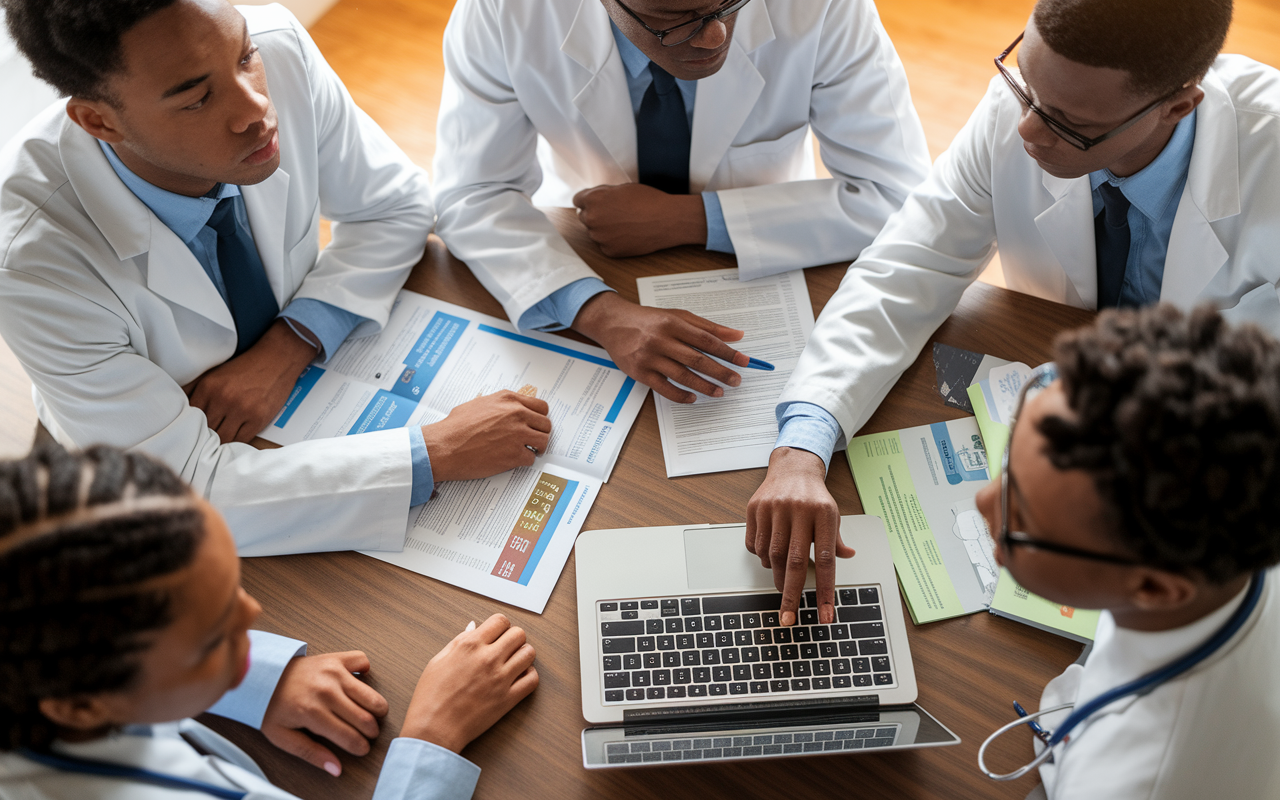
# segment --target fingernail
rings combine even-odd
[[[716,387],[713,392],[713,396],[718,398],[723,396],[724,392],[722,388]]]
[[[793,612],[787,611],[782,614],[781,622],[783,626],[789,626],[794,624],[796,620],[796,616]]]
[[[326,762],[324,765],[324,770],[334,777],[339,777],[341,773],[341,767],[338,763],[332,762]]]
[[[730,385],[736,387],[741,385],[742,379],[739,375],[733,375],[729,381]]]
[[[474,620],[469,622],[465,629],[467,631],[471,631],[476,628],[476,624]]]

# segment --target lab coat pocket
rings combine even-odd
[[[1231,324],[1255,323],[1273,335],[1280,335],[1280,296],[1277,292],[1277,287],[1270,283],[1264,283],[1245,293],[1233,308],[1223,309],[1222,314]]]
[[[786,182],[794,179],[803,172],[806,162],[807,135],[809,127],[807,122],[775,139],[754,142],[730,147],[726,156],[735,188]]]

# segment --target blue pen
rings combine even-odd
[[[1027,724],[1036,736],[1046,743],[1050,740],[1050,735],[1037,721],[1033,720]],[[1013,704],[1015,711],[1019,717],[1025,717],[1029,715],[1017,700]]]
[[[775,367],[767,362],[756,358],[749,357],[749,361],[748,368],[751,368],[766,371],[774,371]]]

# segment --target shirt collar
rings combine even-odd
[[[612,32],[624,65],[632,78],[638,78],[651,62],[649,58],[628,38],[621,31],[617,25],[610,19]]]
[[[1092,190],[1096,191],[1101,184],[1108,182],[1121,189],[1127,199],[1147,218],[1154,221],[1161,219],[1184,185],[1189,169],[1194,144],[1196,124],[1196,112],[1194,111],[1179,122],[1168,144],[1152,163],[1134,175],[1126,177],[1116,177],[1108,168],[1090,174]]]
[[[202,197],[189,197],[164,190],[142,179],[128,168],[109,145],[99,139],[99,144],[116,174],[127,187],[172,231],[185,243],[190,244],[207,223],[219,200],[242,194],[237,185],[219,183],[210,194]]]

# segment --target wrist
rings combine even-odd
[[[784,446],[775,448],[771,453],[769,460],[769,472],[776,470],[794,474],[811,474],[825,482],[826,474],[826,466],[822,458],[813,452],[798,448]]]
[[[259,343],[267,345],[287,367],[287,371],[295,378],[314,360],[319,351],[319,346],[294,329],[286,319],[278,317]],[[305,328],[299,326],[300,330],[310,334]]]
[[[579,310],[572,324],[572,329],[598,342],[600,333],[607,325],[610,318],[619,308],[618,304],[629,302],[621,298],[615,291],[600,292],[585,302]]]
[[[673,204],[674,213],[678,214],[675,227],[681,232],[681,239],[680,244],[706,246],[708,237],[708,228],[706,215],[705,202],[700,194],[672,196],[679,202]]]
[[[459,740],[457,736],[450,736],[442,731],[433,730],[429,723],[423,724],[415,724],[407,719],[400,732],[399,737],[416,739],[430,743],[460,755],[468,742]]]

